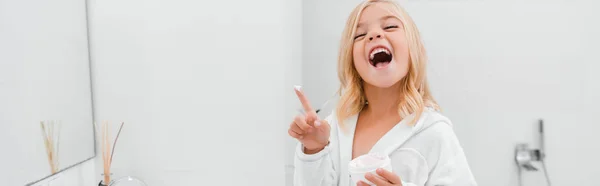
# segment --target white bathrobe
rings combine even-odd
[[[432,109],[427,108],[414,126],[406,124],[412,119],[412,115],[401,121],[377,141],[370,151],[384,153],[390,155],[393,172],[400,177],[404,186],[473,186],[477,185],[471,172],[462,148],[453,131],[450,120]],[[295,159],[294,186],[354,186],[348,172],[348,166],[352,156],[353,137],[358,115],[350,117],[344,122],[349,134],[343,133],[339,127],[334,112],[325,119],[331,124],[330,143],[325,149],[315,154],[310,155],[304,154],[302,145],[299,143],[296,149]]]

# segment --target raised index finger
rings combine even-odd
[[[311,113],[315,112],[311,106],[309,101],[304,94],[301,89],[301,86],[296,85],[294,88],[297,95],[306,113]]]

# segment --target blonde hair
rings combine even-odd
[[[351,13],[343,30],[338,57],[338,75],[341,85],[338,91],[341,97],[336,109],[336,115],[340,127],[344,127],[343,122],[346,118],[359,113],[364,107],[367,102],[363,88],[363,81],[353,64],[353,47],[354,41],[353,37],[355,34],[359,18],[366,7],[375,3],[386,3],[390,5],[389,11],[392,13],[402,22],[408,44],[409,52],[409,68],[406,76],[401,80],[402,86],[398,113],[404,119],[415,112],[415,116],[409,124],[414,125],[421,115],[426,107],[432,107],[438,111],[439,107],[431,95],[426,78],[426,66],[427,58],[425,50],[421,40],[419,32],[414,22],[404,9],[394,2],[389,0],[368,0],[358,5]]]

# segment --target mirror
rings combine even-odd
[[[92,100],[87,28],[86,2],[73,0],[41,1],[24,0],[20,1],[0,1],[0,145],[2,149],[0,155],[0,185],[23,185],[36,182],[95,156]],[[45,143],[41,122],[45,121],[44,127],[48,138],[54,136],[53,140],[48,140],[48,146]],[[56,148],[46,148],[52,145]],[[47,153],[52,149],[53,153]],[[51,129],[54,135],[50,134]]]

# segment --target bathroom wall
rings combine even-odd
[[[287,128],[299,105],[293,91],[293,85],[301,83],[301,1],[260,0],[256,1],[239,0],[221,1],[194,1],[90,0],[90,11],[95,113],[98,121],[109,120],[114,124],[121,121],[125,122],[114,157],[112,173],[116,177],[128,175],[137,176],[152,186],[231,185],[285,185],[284,161],[292,156],[285,149]]]
[[[538,118],[544,118],[546,125],[547,166],[553,185],[597,185],[595,177],[596,167],[600,165],[600,148],[597,144],[600,138],[596,133],[600,130],[600,123],[593,117],[600,114],[600,75],[594,72],[600,68],[600,58],[596,53],[600,39],[599,13],[591,7],[598,7],[598,2],[586,1],[456,1],[402,1],[421,31],[430,59],[428,71],[432,90],[445,114],[454,122],[454,128],[463,146],[475,176],[480,185],[498,186],[517,185],[517,171],[513,157],[515,144],[526,142],[537,148],[539,144],[536,123]],[[303,84],[308,95],[316,104],[327,100],[339,85],[336,72],[336,60],[340,35],[348,15],[352,9],[359,1],[330,1],[304,0],[303,5]],[[525,173],[523,180],[524,185],[545,185],[543,173]],[[285,163],[291,166],[292,160]]]

